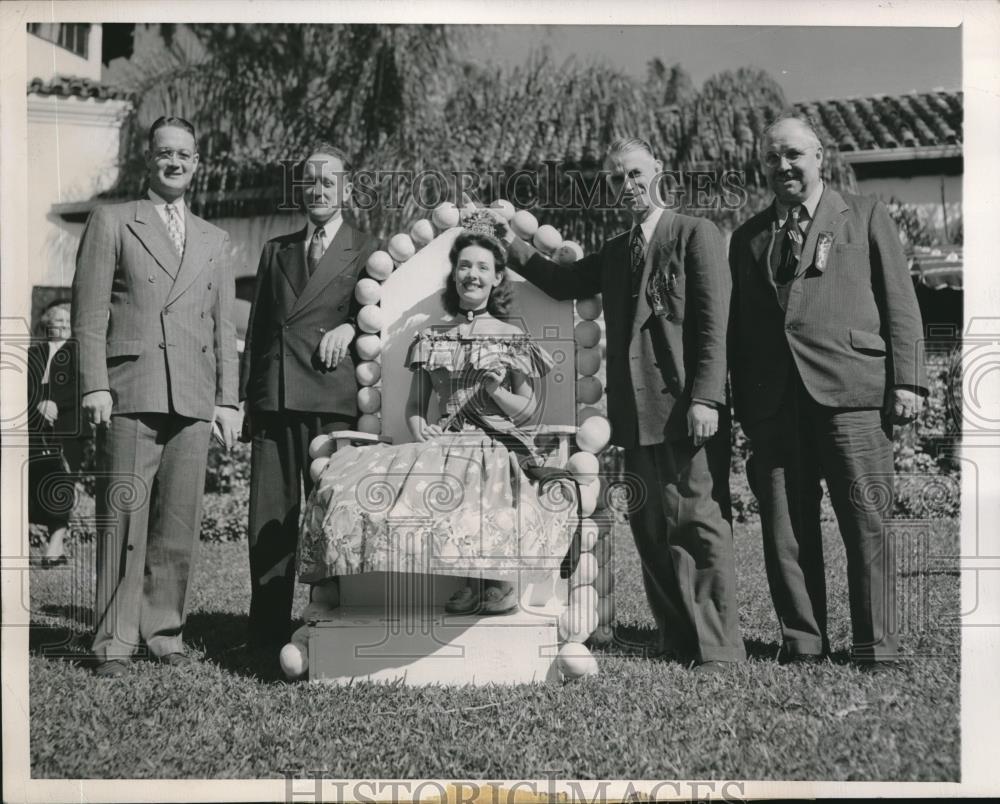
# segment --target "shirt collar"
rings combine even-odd
[[[824,183],[821,181],[813,191],[800,206],[804,208],[800,212],[800,224],[814,219],[817,208],[825,187]],[[775,212],[777,221],[779,228],[784,225],[785,220],[789,212],[790,206],[784,204],[775,197]]]
[[[640,225],[644,237],[647,244],[651,241],[654,232],[664,211],[662,207],[654,205],[651,212],[645,220]]]
[[[334,236],[336,234],[343,222],[343,212],[323,224],[324,232],[323,239],[325,247],[328,247]],[[307,243],[311,240],[315,231],[318,227],[311,219],[307,217],[306,238]]]
[[[148,189],[148,199],[159,209],[165,208],[169,202],[160,196],[151,189]],[[185,209],[185,204],[183,196],[172,202],[174,207],[181,213],[183,213]]]

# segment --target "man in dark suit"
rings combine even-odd
[[[355,364],[351,351],[358,305],[353,290],[375,243],[343,220],[342,209],[351,194],[350,165],[341,149],[323,142],[314,147],[302,168],[307,224],[302,230],[267,241],[261,255],[241,365],[240,396],[244,401],[252,447],[249,552],[252,585],[248,640],[255,647],[279,648],[289,641],[294,581],[294,560],[298,538],[301,495],[311,492],[309,444],[318,434],[354,427],[358,415]]]
[[[824,570],[820,524],[821,477],[825,477],[846,549],[854,659],[869,668],[898,655],[897,639],[886,624],[892,601],[892,568],[882,524],[891,507],[893,464],[891,425],[912,421],[926,392],[920,344],[922,332],[920,314],[898,234],[884,205],[872,198],[841,194],[824,185],[820,176],[823,148],[806,120],[788,116],[772,124],[762,140],[762,161],[775,203],[739,227],[729,244],[733,286],[730,331],[730,361],[736,412],[753,447],[747,475],[760,504],[768,581],[782,631],[781,661],[818,661],[828,650]]]
[[[582,298],[602,294],[606,327],[608,408],[613,443],[625,448],[625,468],[644,486],[641,503],[629,518],[642,566],[647,597],[660,630],[661,650],[678,658],[695,660],[700,672],[714,672],[746,657],[739,633],[729,492],[729,425],[727,416],[725,347],[730,281],[721,234],[711,222],[671,211],[650,192],[663,168],[644,139],[632,138],[613,142],[605,162],[611,190],[632,215],[633,228],[607,241],[599,252],[568,266],[558,266],[508,232],[510,264],[516,270],[556,299]]]
[[[87,420],[97,426],[99,471],[97,491],[98,533],[95,649],[98,676],[120,676],[141,637],[153,655],[171,666],[190,662],[181,641],[190,579],[199,534],[209,438],[212,427],[228,446],[238,437],[237,356],[232,314],[234,287],[228,234],[191,213],[183,199],[199,164],[193,126],[179,117],[161,117],[151,125],[147,158],[149,195],[137,201],[97,207],[90,215],[79,248],[73,284],[72,330],[79,343],[81,407]]]

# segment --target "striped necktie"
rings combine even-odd
[[[307,258],[307,264],[309,276],[312,276],[323,256],[324,252],[324,247],[323,240],[325,233],[325,228],[322,225],[315,230],[310,242]]]
[[[630,246],[631,288],[631,296],[634,310],[637,304],[645,262],[646,241],[641,226],[637,225],[633,229]]]
[[[803,238],[799,223],[799,219],[801,212],[801,206],[797,205],[790,209],[784,225],[781,230],[780,244],[775,242],[776,248],[772,248],[772,254],[771,265],[775,283],[781,285],[791,282],[795,275],[801,257],[803,246]]]
[[[168,234],[179,256],[183,256],[185,242],[179,212],[174,204],[168,203],[166,207]]]

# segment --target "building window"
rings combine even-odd
[[[88,46],[91,23],[27,23],[28,32],[68,50],[84,59],[88,59]]]

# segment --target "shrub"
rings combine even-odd
[[[249,444],[237,442],[229,453],[212,438],[208,454],[205,488],[206,493],[226,493],[248,487],[250,476],[250,461],[251,449]]]
[[[249,502],[249,487],[245,486],[234,491],[226,493],[207,493],[204,498],[203,507],[203,515],[200,538],[204,541],[215,542],[225,542],[242,541],[247,538]]]

